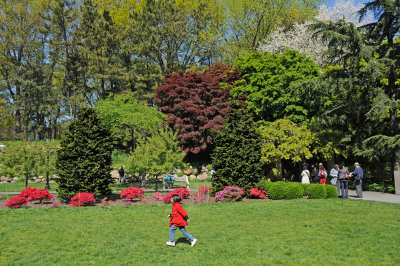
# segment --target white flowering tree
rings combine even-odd
[[[260,44],[258,50],[261,52],[280,53],[287,49],[295,49],[302,53],[306,53],[313,57],[316,63],[321,66],[327,63],[327,59],[324,52],[327,48],[327,46],[320,37],[313,37],[314,32],[309,30],[309,26],[314,22],[309,20],[303,23],[297,23],[290,29],[281,28],[272,33],[266,40]],[[362,8],[362,4],[356,5],[353,0],[337,0],[334,6],[330,7],[323,5],[319,8],[319,12],[314,19],[325,22],[343,19],[349,22],[353,22],[356,27],[372,22],[373,18],[372,15],[367,17],[360,23],[358,18],[359,16],[357,12]]]

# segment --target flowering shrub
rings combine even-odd
[[[171,193],[166,194],[163,198],[163,202],[166,203],[170,203],[171,201],[172,195],[177,193],[169,192]]]
[[[193,195],[193,197],[196,201],[201,202],[207,200],[207,198],[211,190],[209,187],[208,187],[203,186],[198,188],[197,193],[196,191]]]
[[[190,191],[188,189],[184,188],[177,188],[172,191],[172,194],[178,194],[182,199],[186,198],[185,199],[189,198],[190,194]]]
[[[185,199],[189,198],[190,194],[190,191],[188,189],[184,188],[179,188],[175,189],[171,192],[167,194],[163,197],[163,202],[166,203],[170,203],[172,195],[177,194],[181,197],[182,200]]]
[[[142,198],[144,193],[144,190],[136,187],[131,187],[127,189],[126,189],[121,192],[120,197],[123,198],[130,199],[130,200],[138,198]]]
[[[39,200],[41,202],[46,199],[50,200],[54,197],[46,190],[44,189],[36,189],[38,188],[28,186],[28,187],[20,192],[19,196],[26,198],[29,201],[35,200]]]
[[[156,193],[152,193],[154,194],[152,195],[154,199],[159,200],[161,200],[159,201],[163,200],[163,195],[159,192],[154,192]]]
[[[39,200],[41,203],[44,200],[51,200],[54,196],[49,193],[46,189],[41,189],[33,191],[30,197],[30,200]]]
[[[241,200],[243,193],[244,195],[244,190],[239,187],[231,186],[226,186],[225,188],[217,193],[216,192],[215,200],[216,202],[221,201],[227,202],[230,201],[237,201]]]
[[[265,199],[267,196],[267,192],[264,190],[260,188],[261,189],[257,188],[253,188],[251,189],[250,190],[250,197],[260,199]]]
[[[87,206],[93,204],[94,204],[95,200],[94,198],[94,194],[86,192],[82,192],[84,193],[79,193],[73,197],[72,198],[70,204],[71,207],[83,206]]]
[[[18,195],[14,197],[9,199],[6,203],[5,207],[14,208],[19,208],[23,206],[23,205],[27,205],[28,201],[28,199],[22,196]]]
[[[131,201],[127,201],[123,203],[125,204],[123,205],[130,205],[134,203]]]
[[[20,192],[19,196],[23,197],[27,199],[29,200],[27,201],[31,200],[32,196],[37,190],[37,188],[28,186],[28,187]]]

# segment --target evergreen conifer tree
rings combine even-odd
[[[251,114],[237,101],[231,103],[230,112],[223,128],[217,132],[214,140],[215,146],[212,156],[212,162],[215,172],[213,186],[216,191],[222,190],[225,186],[229,185],[238,186],[244,189],[251,189],[261,179],[262,175],[261,150],[261,141],[257,126],[254,122]]]
[[[111,193],[109,186],[113,181],[110,173],[112,160],[111,155],[113,147],[110,131],[102,124],[100,119],[93,109],[84,108],[79,111],[77,119],[70,124],[68,130],[63,137],[61,141],[61,148],[58,152],[57,157],[56,167],[59,177],[57,181],[59,185],[58,191],[60,196],[64,200],[73,195],[79,192],[88,192],[105,195]]]

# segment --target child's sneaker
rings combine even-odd
[[[174,242],[169,241],[165,243],[169,246],[175,246],[175,242]]]
[[[196,244],[197,240],[198,239],[193,239],[191,243],[191,246],[194,246]]]

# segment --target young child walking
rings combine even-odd
[[[189,221],[189,218],[187,214],[183,208],[180,204],[181,198],[178,194],[173,194],[171,198],[172,208],[172,213],[167,216],[170,220],[170,228],[169,232],[170,236],[170,241],[169,241],[165,243],[169,246],[175,246],[175,241],[174,234],[176,229],[179,228],[180,230],[183,234],[188,239],[191,244],[191,246],[194,246],[197,240],[191,235],[186,231],[185,226],[187,226]]]

